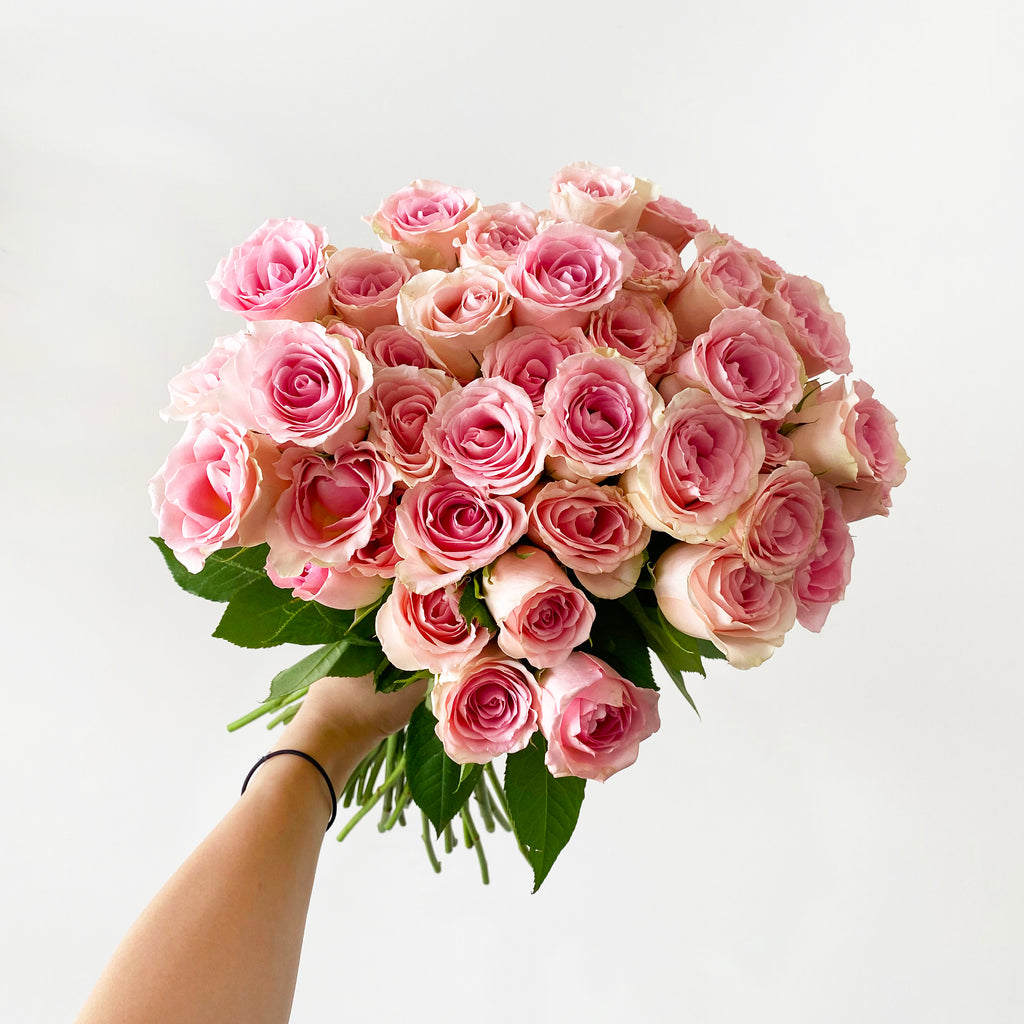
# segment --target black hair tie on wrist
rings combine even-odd
[[[327,786],[331,798],[332,810],[330,818],[325,829],[329,831],[336,818],[337,810],[337,799],[333,785],[328,774],[321,764],[312,756],[306,752],[295,749],[280,749],[269,752],[255,763],[246,776],[241,789],[243,795],[253,775],[262,764],[271,758],[279,755],[290,754],[295,755],[309,762],[322,776]]]

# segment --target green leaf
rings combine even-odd
[[[228,601],[242,587],[265,577],[265,569],[269,548],[266,544],[257,547],[222,549],[209,555],[202,570],[197,573],[191,573],[179,562],[173,552],[160,537],[150,537],[161,552],[176,583],[187,592],[208,600],[220,602]]]
[[[265,575],[241,589],[232,597],[213,635],[246,648],[263,648],[287,643],[304,644],[324,644],[342,639],[352,623],[353,612],[330,609],[315,602],[293,598],[289,592],[275,586]]]
[[[269,699],[281,698],[326,676],[357,677],[374,671],[383,657],[379,649],[375,651],[366,647],[352,644],[347,640],[341,640],[324,646],[308,655],[292,666],[279,672],[272,680]]]
[[[442,744],[435,731],[436,719],[427,706],[421,703],[414,710],[407,728],[405,750],[407,780],[414,801],[425,813],[439,835],[463,806],[479,780],[483,765],[472,765],[464,775],[464,769],[445,754]]]
[[[377,692],[386,693],[397,692],[413,682],[430,678],[432,674],[427,670],[410,671],[397,668],[384,658],[380,662],[374,671],[374,685]]]
[[[459,612],[468,624],[477,623],[482,627],[497,633],[498,626],[482,597],[482,593],[479,575],[475,575],[472,579],[465,580],[459,602]]]
[[[591,599],[597,614],[591,632],[591,641],[594,654],[599,657],[636,685],[643,688],[658,689],[653,676],[647,640],[642,630],[632,618],[623,615],[616,601],[593,598]]]
[[[704,677],[705,673],[700,655],[698,640],[676,629],[665,617],[659,608],[657,612],[656,626],[659,636],[661,649],[657,652],[664,663],[671,663],[674,668],[683,672],[694,672]]]
[[[703,658],[714,660],[726,660],[726,655],[714,645],[711,641],[703,639],[698,639],[697,642],[699,652]]]
[[[504,786],[512,824],[519,844],[534,873],[534,892],[538,891],[559,854],[571,837],[576,825],[584,796],[585,780],[572,777],[554,778],[544,763],[546,744],[540,733],[536,733],[526,748],[507,757]]]

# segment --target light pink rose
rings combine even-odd
[[[337,316],[327,316],[318,321],[324,328],[328,335],[346,338],[356,350],[362,352],[365,344],[364,334],[356,327],[346,323]]]
[[[217,338],[209,352],[200,359],[188,365],[170,381],[168,386],[171,402],[161,413],[163,420],[184,420],[201,413],[215,413],[219,411],[218,391],[223,367],[240,346],[246,336],[243,331],[232,335]]]
[[[397,570],[398,578],[412,591],[423,594],[459,581],[465,575],[489,564],[522,537],[526,530],[527,518],[524,506],[514,498],[502,495],[487,496],[449,474],[443,474],[430,481],[417,484],[406,493],[399,507],[396,520],[395,545],[402,558]]]
[[[374,525],[368,542],[362,547],[353,552],[347,567],[351,573],[383,580],[394,579],[400,558],[394,546],[394,537],[398,505],[405,490],[397,484],[386,497],[379,517]]]
[[[680,543],[672,546],[661,557],[654,568],[655,592],[658,605],[667,620],[684,634],[712,642],[735,668],[756,667],[772,655],[796,620],[796,605],[790,582],[773,582],[760,574],[745,562],[741,553],[733,546]]]
[[[431,691],[431,705],[438,722],[435,730],[449,758],[460,764],[484,764],[499,756],[524,749],[537,729],[539,696],[534,676],[518,661],[504,657],[493,645],[481,654],[438,677]]]
[[[623,290],[610,302],[592,314],[587,330],[588,336],[595,348],[611,348],[641,367],[650,379],[658,378],[667,371],[676,347],[677,335],[674,320],[660,299],[643,292]]]
[[[846,334],[844,317],[833,310],[821,285],[809,278],[792,275],[784,275],[769,296],[764,307],[765,314],[780,323],[791,343],[802,359],[808,374],[813,376],[829,370],[838,375],[852,372],[849,341]]]
[[[757,421],[740,419],[718,405],[709,395],[695,389],[685,389],[672,399],[651,444],[635,467],[628,469],[619,481],[639,515],[651,528],[667,532],[679,540],[698,542],[718,540],[729,530],[741,505],[754,493],[765,452]]]
[[[625,239],[626,245],[636,260],[633,270],[625,283],[626,288],[650,293],[664,300],[681,286],[686,275],[677,252],[668,242],[654,234],[638,231],[627,235]]]
[[[560,365],[553,380],[546,386],[541,430],[551,443],[549,469],[553,476],[597,481],[620,473],[636,463],[649,446],[656,422],[660,421],[664,403],[649,383],[642,369],[617,353],[605,350],[571,356]]]
[[[492,632],[475,622],[467,622],[459,611],[461,588],[450,586],[437,589],[427,594],[417,594],[405,587],[401,580],[396,580],[392,592],[377,613],[375,627],[382,650],[390,662],[398,668],[407,671],[427,670],[436,675],[446,672],[453,672],[482,651],[492,636]]]
[[[783,465],[793,459],[793,444],[787,437],[779,432],[780,422],[761,420],[760,425],[766,453],[762,472],[766,472]]]
[[[540,327],[559,336],[574,327],[584,327],[592,312],[613,299],[631,272],[635,259],[626,247],[622,236],[571,223],[554,223],[524,245],[517,261],[505,271],[505,281],[514,301],[513,317],[516,326],[531,325]]]
[[[679,253],[694,238],[701,233],[711,230],[710,224],[696,215],[691,209],[674,199],[662,196],[649,202],[641,213],[638,229],[664,239]]]
[[[457,244],[465,240],[469,218],[479,207],[479,200],[472,190],[455,188],[437,181],[419,179],[385,198],[370,220],[373,230],[400,255],[417,260],[424,270],[454,270],[458,263]]]
[[[528,534],[533,541],[551,551],[561,564],[574,571],[582,586],[597,596],[610,599],[623,596],[634,588],[642,567],[642,554],[650,539],[651,531],[638,516],[620,488],[564,480],[547,483],[530,492],[525,499],[529,517]]]
[[[314,601],[327,607],[343,610],[353,610],[373,604],[387,589],[388,581],[382,578],[368,576],[349,570],[321,567],[308,562],[297,576],[282,577],[269,561],[266,568],[267,577],[278,587],[291,590],[294,597],[307,601]]]
[[[480,362],[485,349],[512,329],[512,301],[506,289],[504,279],[499,271],[487,264],[474,267],[461,267],[451,272],[425,271],[409,281],[399,292],[399,319],[405,329],[421,340],[435,365],[446,370],[466,383],[478,374]]]
[[[627,232],[635,230],[644,207],[658,195],[657,187],[645,179],[636,178],[617,167],[602,168],[588,162],[575,162],[564,167],[553,176],[550,193],[551,210],[557,220],[574,222],[609,231]]]
[[[793,461],[759,478],[757,490],[739,511],[737,520],[730,533],[730,538],[738,547],[745,560],[763,576],[776,581],[791,578],[799,565],[808,559],[816,547],[822,526],[824,511],[820,485],[805,462]]]
[[[543,412],[544,389],[548,381],[553,377],[558,366],[568,356],[591,350],[593,346],[578,327],[571,330],[563,337],[559,338],[538,327],[525,326],[516,328],[487,348],[484,353],[480,372],[483,377],[500,377],[522,388],[530,398],[536,412]]]
[[[374,329],[368,336],[360,348],[374,365],[391,367],[406,365],[423,368],[427,368],[433,365],[423,343],[400,326],[387,325]]]
[[[263,472],[256,458],[257,441],[224,417],[214,414],[200,413],[188,422],[184,434],[148,485],[153,512],[158,521],[158,532],[183,565],[192,573],[201,570],[208,556],[219,549],[239,545],[245,519],[256,509]]]
[[[329,259],[327,269],[330,279],[330,301],[335,312],[347,323],[367,333],[378,327],[398,324],[397,299],[400,288],[421,270],[417,261],[396,254],[361,248],[350,248],[336,251]]]
[[[660,728],[657,691],[638,687],[617,673],[606,663],[588,654],[576,652],[563,663],[540,674],[540,727],[548,746],[545,762],[554,778],[569,776],[602,781],[636,762],[640,743]]]
[[[485,493],[520,495],[531,487],[543,470],[547,444],[540,431],[540,420],[529,397],[523,389],[499,377],[476,379],[457,391],[451,391],[439,399],[433,412],[428,416],[423,432],[428,445],[461,481]]]
[[[241,424],[264,433],[279,445],[291,444],[333,451],[341,444],[363,438],[367,429],[372,368],[368,360],[343,336],[329,334],[317,323],[300,324],[289,321],[265,321],[253,324],[250,333],[221,371],[220,405],[224,412]]]
[[[416,368],[404,365],[377,369],[372,387],[369,439],[407,485],[430,479],[443,468],[442,458],[427,442],[424,430],[439,400],[456,386],[455,381],[441,370]]]
[[[532,546],[522,545],[499,557],[484,575],[484,601],[499,627],[497,644],[510,657],[525,659],[534,667],[547,668],[562,663],[575,648],[587,641],[595,618],[595,609],[582,592],[571,583],[563,570],[544,552]]]
[[[326,259],[327,235],[324,229],[296,219],[268,220],[220,261],[208,285],[211,295],[223,309],[241,314],[247,321],[280,320],[312,321],[330,312]]]
[[[824,502],[824,516],[822,528],[817,545],[808,560],[798,568],[793,581],[793,587],[797,605],[797,618],[801,625],[813,632],[820,632],[832,606],[844,597],[846,588],[850,581],[854,547],[849,527],[843,515],[841,499],[836,489],[824,484],[821,491]]]
[[[722,406],[740,416],[764,420],[781,420],[802,398],[804,377],[800,359],[779,325],[756,310],[744,307],[725,309],[716,315],[706,332],[698,336],[691,347],[681,356],[675,370],[685,378],[693,378]]]
[[[270,560],[281,577],[299,576],[306,563],[347,568],[353,553],[368,543],[393,484],[394,474],[369,442],[341,446],[332,459],[295,447],[284,450],[275,468],[278,476],[287,484],[267,525],[267,540],[270,546]]]
[[[526,243],[537,233],[538,216],[532,209],[520,203],[490,205],[483,207],[468,218],[466,239],[459,249],[459,262],[463,267],[486,263],[502,271],[515,262]]]

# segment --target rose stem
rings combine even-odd
[[[455,847],[456,843],[450,823],[444,828],[444,845],[446,854],[450,854]]]
[[[411,797],[410,791],[407,786],[403,786],[392,812],[385,820],[382,815],[382,820],[377,829],[381,832],[389,831],[398,821],[406,804]]]
[[[347,807],[351,804],[353,796],[360,778],[365,772],[371,759],[375,756],[376,747],[367,756],[362,759],[353,772],[348,781],[342,794],[343,798],[343,806]]]
[[[474,791],[480,810],[485,829],[492,834],[495,830],[495,822],[491,809],[490,802],[485,781],[481,777]]]
[[[392,785],[404,769],[404,756],[396,766],[391,776],[387,778],[371,797],[346,824],[337,837],[337,841],[341,842],[362,818],[367,814],[383,795],[384,791]]]
[[[287,707],[282,712],[269,722],[267,724],[268,731],[279,724],[287,724],[298,712],[302,705],[301,700]]]
[[[462,809],[460,813],[462,817],[467,846],[475,848],[480,868],[483,885],[489,884],[489,871],[479,834],[474,823],[467,803]]]
[[[356,801],[361,804],[368,799],[379,774],[380,768],[386,757],[385,743],[382,741],[378,748],[365,776],[361,781],[357,793]]]
[[[397,745],[397,737],[393,734],[388,736],[386,743],[385,773],[388,777],[393,770]],[[382,821],[386,819],[392,808],[392,801],[393,789],[388,789],[384,796],[382,807]]]
[[[498,798],[503,814],[499,816],[497,812],[497,808],[494,808],[495,813],[501,823],[506,830],[512,830],[509,824],[510,814],[505,794],[500,782],[493,768],[493,762],[488,762],[485,766],[485,774],[493,789]]]
[[[434,851],[430,836],[430,823],[425,812],[421,812],[423,828],[422,836],[428,857],[435,873],[441,873],[441,865]]]

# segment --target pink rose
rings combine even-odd
[[[757,421],[740,419],[719,406],[709,395],[695,389],[685,389],[672,399],[651,444],[636,466],[627,470],[619,481],[639,515],[651,528],[667,532],[679,540],[697,542],[718,540],[728,531],[740,506],[754,493],[765,452]]]
[[[171,404],[160,413],[164,420],[180,420],[190,418],[200,413],[215,413],[219,411],[219,401],[217,393],[220,386],[221,372],[224,366],[241,345],[246,336],[243,331],[233,335],[217,338],[211,350],[199,360],[188,365],[168,383]]]
[[[431,690],[431,705],[438,722],[435,730],[449,758],[460,764],[484,764],[501,755],[513,753],[526,747],[537,728],[539,699],[534,676],[519,662],[502,656],[495,646],[439,677]]]
[[[797,354],[779,325],[756,310],[744,307],[724,310],[716,315],[706,332],[698,336],[690,349],[681,356],[677,370],[684,377],[694,378],[723,407],[742,417],[750,417],[761,420],[781,420],[801,399],[803,392],[803,368]]]
[[[793,461],[762,477],[754,494],[740,510],[730,536],[747,562],[763,576],[776,581],[791,578],[799,565],[808,559],[816,547],[822,526],[824,511],[820,485],[805,462]]]
[[[547,383],[554,375],[559,364],[569,356],[591,350],[592,344],[578,328],[571,329],[564,337],[558,338],[537,327],[526,326],[516,328],[487,348],[484,353],[480,372],[483,377],[500,377],[522,388],[529,397],[536,412],[543,412],[544,389]]]
[[[405,365],[423,368],[431,367],[432,363],[423,343],[400,326],[385,325],[374,329],[365,340],[361,349],[374,365],[393,367]]]
[[[362,352],[365,342],[364,334],[358,328],[346,323],[338,317],[332,316],[327,316],[318,321],[324,328],[327,335],[346,338],[356,350]]]
[[[456,188],[433,180],[416,180],[408,186],[386,197],[370,221],[373,230],[400,255],[417,260],[424,270],[454,270],[458,263],[457,244],[465,240],[469,218],[479,207],[479,200],[472,190]]]
[[[694,238],[701,233],[712,230],[710,224],[696,215],[692,210],[676,200],[662,196],[648,203],[641,214],[638,229],[664,239],[678,254]]]
[[[395,254],[360,248],[348,248],[334,253],[328,261],[327,270],[330,277],[330,302],[337,314],[347,323],[367,333],[380,326],[398,324],[397,299],[400,288],[421,270],[417,261]]]
[[[560,665],[540,674],[540,727],[548,746],[545,762],[554,777],[569,776],[602,781],[636,762],[640,743],[659,729],[658,692],[640,688],[614,671],[608,664],[588,654],[576,652]]]
[[[854,550],[850,529],[843,515],[841,499],[836,489],[826,485],[821,488],[824,505],[823,526],[815,549],[805,563],[798,568],[793,581],[793,587],[797,605],[797,618],[801,625],[813,632],[820,632],[832,606],[842,599],[851,577],[851,566]]]
[[[502,271],[515,262],[526,243],[537,234],[538,216],[532,209],[520,203],[491,205],[483,207],[469,217],[465,242],[459,247],[459,261],[461,266],[471,266],[486,263]]]
[[[372,389],[369,439],[407,485],[430,479],[440,471],[443,465],[441,457],[426,441],[425,428],[440,399],[456,386],[454,380],[442,371],[435,369],[425,370],[403,365],[398,367],[385,367],[376,371]]]
[[[273,565],[268,562],[266,569],[268,578],[278,587],[291,590],[294,597],[307,601],[312,600],[327,607],[343,610],[353,610],[373,604],[387,589],[388,581],[379,577],[371,577],[349,570],[323,567],[308,563],[297,576],[284,577],[275,571]]]
[[[549,467],[554,476],[598,480],[619,474],[634,464],[648,448],[656,421],[660,419],[665,404],[649,383],[642,369],[616,353],[605,351],[571,356],[562,363],[545,390],[545,413],[541,420],[541,430],[550,442],[552,460]]]
[[[328,313],[330,308],[327,292],[326,248],[328,240],[324,229],[300,220],[268,220],[220,261],[208,285],[211,295],[223,309],[239,313],[248,321],[279,320],[311,321]]]
[[[833,310],[821,285],[810,278],[784,275],[764,305],[765,314],[780,323],[791,343],[802,359],[808,374],[813,376],[829,370],[837,374],[846,374],[852,371],[849,342],[846,334],[844,317]]]
[[[455,672],[465,663],[480,654],[491,638],[491,632],[475,622],[467,622],[459,611],[461,588],[450,586],[439,588],[427,594],[416,594],[397,579],[392,591],[376,615],[376,633],[384,653],[392,664],[405,671],[427,670],[436,675],[446,672]]]
[[[635,230],[645,205],[657,196],[657,188],[648,180],[636,178],[617,167],[603,168],[587,162],[576,162],[568,165],[556,173],[552,180],[550,195],[551,210],[557,220],[574,222],[609,231],[627,232]]]
[[[373,527],[369,540],[365,545],[353,552],[347,567],[351,573],[383,580],[394,579],[400,558],[394,546],[394,537],[398,505],[404,492],[397,484],[386,497],[379,517]]]
[[[642,567],[642,554],[649,541],[651,532],[634,511],[622,490],[616,487],[564,480],[547,483],[531,492],[526,498],[529,521],[528,532],[531,539],[551,551],[561,564],[574,571],[582,586],[601,598],[618,598],[633,589]]]
[[[267,523],[267,539],[270,545],[270,559],[277,573],[286,578],[299,575],[306,563],[347,568],[353,553],[368,543],[393,484],[394,472],[377,454],[371,443],[343,445],[331,459],[298,447],[285,449],[275,467],[277,474],[288,485],[277,502],[275,514]]]
[[[766,453],[762,472],[766,472],[783,465],[793,459],[793,445],[789,438],[779,432],[780,423],[762,420],[760,424]]]
[[[501,273],[491,266],[461,267],[448,274],[440,271],[425,271],[408,282],[399,293],[399,319],[405,329],[421,340],[434,363],[465,382],[477,376],[481,357],[486,348],[512,329],[511,315],[512,305]]]
[[[262,472],[256,457],[257,440],[220,415],[201,413],[188,422],[184,434],[150,482],[149,489],[153,512],[158,521],[158,532],[189,572],[199,572],[211,552],[243,543],[239,538],[244,532],[243,522],[257,510]]]
[[[395,546],[403,560],[398,567],[398,578],[413,592],[424,594],[458,581],[467,574],[488,565],[523,536],[527,523],[526,509],[516,499],[502,495],[485,495],[449,474],[443,474],[430,481],[417,484],[406,493],[399,507],[396,521]]]
[[[622,236],[571,223],[555,223],[533,238],[523,247],[516,262],[505,271],[505,281],[514,301],[514,319],[516,326],[534,325],[560,336],[573,327],[584,327],[591,313],[613,299],[634,267],[634,258],[625,245]]]
[[[457,391],[451,391],[439,399],[424,428],[424,436],[429,446],[460,480],[484,493],[520,495],[529,489],[542,473],[547,445],[540,431],[540,421],[527,394],[517,385],[496,377],[476,379]]]
[[[265,321],[253,324],[251,332],[221,372],[221,406],[225,413],[244,425],[267,434],[279,445],[292,444],[332,451],[342,444],[362,438],[368,426],[369,392],[372,381],[372,366],[343,335],[330,335],[317,323],[300,324],[289,321]]]
[[[741,553],[730,545],[680,544],[672,545],[661,557],[654,568],[655,592],[658,605],[667,620],[680,631],[690,636],[709,640],[726,656],[730,664],[738,668],[754,668],[772,655],[796,620],[796,606],[790,582],[774,582],[761,575],[745,562]]]
[[[536,668],[547,668],[562,663],[574,648],[587,641],[595,616],[595,609],[580,590],[571,584],[565,572],[544,552],[537,548],[523,545],[500,556],[484,575],[484,599],[499,628],[497,644],[510,657],[525,659]]]
[[[610,302],[592,314],[586,333],[595,348],[611,348],[639,365],[650,378],[658,378],[667,371],[675,350],[677,337],[674,319],[658,297],[641,292],[624,289]]]
[[[663,300],[680,287],[685,277],[685,272],[677,252],[668,242],[654,234],[638,231],[625,236],[625,242],[636,261],[633,270],[625,283],[626,288],[650,293]]]

